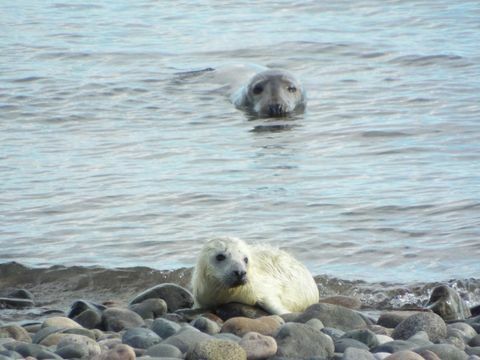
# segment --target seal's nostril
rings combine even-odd
[[[239,271],[235,270],[234,272],[233,270],[234,275],[239,279],[241,279],[245,277],[246,273],[245,271]]]
[[[268,111],[270,115],[277,115],[285,113],[282,105],[277,103],[278,104],[273,104],[269,106]]]

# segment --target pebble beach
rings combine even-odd
[[[366,303],[366,292],[357,296],[339,294],[321,297],[320,303],[309,306],[304,312],[278,315],[270,315],[260,308],[235,303],[223,305],[215,309],[192,309],[193,298],[189,288],[191,269],[161,272],[150,269],[120,269],[114,270],[53,267],[45,269],[30,269],[19,264],[0,264],[0,360],[13,359],[83,359],[104,360],[163,359],[212,360],[299,359],[322,360],[411,360],[422,359],[433,360],[480,359],[480,307],[464,300],[465,293],[460,294],[450,286],[433,284],[427,292],[428,298],[396,308],[393,301],[377,303],[374,308]],[[70,276],[69,286],[58,286],[59,274]],[[325,295],[327,281],[316,277],[320,293]]]

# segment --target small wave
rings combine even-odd
[[[46,268],[30,268],[16,262],[0,263],[0,296],[4,295],[14,288],[24,288],[32,292],[35,296],[39,305],[53,305],[67,308],[72,302],[81,298],[86,298],[93,301],[104,301],[108,300],[127,301],[137,293],[160,283],[172,282],[189,289],[192,268],[183,268],[172,270],[159,270],[146,267],[114,268],[71,266],[53,266]],[[433,288],[442,284],[455,288],[470,307],[480,303],[480,279],[454,279],[444,282],[418,283],[405,284],[382,282],[367,282],[359,280],[347,280],[318,274],[315,279],[319,288],[321,297],[336,295],[351,296],[360,299],[365,309],[384,310],[412,306],[425,306]],[[62,289],[62,299],[58,299],[58,289]]]
[[[468,64],[463,57],[456,55],[445,55],[442,54],[438,55],[428,55],[424,56],[418,55],[411,55],[396,57],[388,62],[395,64],[399,64],[407,66],[426,66],[447,64],[451,64],[457,66],[467,66]]]

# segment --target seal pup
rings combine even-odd
[[[284,116],[294,112],[300,112],[304,111],[306,102],[306,96],[305,91],[301,83],[288,71],[277,69],[269,69],[260,72],[250,78],[247,84],[242,87],[232,95],[231,99],[234,105],[238,108],[246,110],[263,117]]]
[[[197,259],[192,278],[192,286],[195,304],[195,308],[213,309],[220,305],[233,302],[259,306],[270,313],[278,315],[291,312],[301,312],[311,305],[318,302],[319,294],[317,286],[312,276],[306,267],[286,252],[266,245],[249,245],[238,238],[230,237],[213,238],[205,243]]]

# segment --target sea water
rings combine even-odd
[[[239,1],[33,1],[22,0],[0,3],[0,262],[15,261],[33,267],[57,265],[73,266],[130,267],[141,265],[161,270],[192,266],[203,241],[214,235],[238,236],[250,242],[267,243],[290,251],[316,275],[324,274],[342,279],[407,283],[480,277],[480,5],[479,1],[404,0],[316,1],[264,1],[259,3]],[[302,79],[309,98],[306,113],[285,119],[254,119],[234,108],[221,89],[196,78],[181,76],[186,72],[225,66],[231,64],[250,64],[287,69]]]

